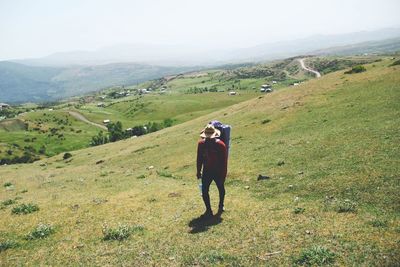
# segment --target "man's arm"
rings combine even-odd
[[[197,173],[196,175],[199,180],[201,177],[201,172],[204,160],[203,157],[203,146],[201,142],[201,140],[198,144],[197,153]]]

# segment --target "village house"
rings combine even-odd
[[[265,92],[267,93],[272,92],[272,89],[270,84],[263,84],[262,86],[261,84],[260,92]]]
[[[138,92],[140,94],[147,94],[147,92],[148,94],[147,89],[139,89]]]
[[[11,108],[9,107],[11,106],[5,103],[0,103],[0,110]]]

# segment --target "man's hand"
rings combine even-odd
[[[202,175],[201,174],[199,171],[196,175],[198,180],[199,179],[200,179]]]

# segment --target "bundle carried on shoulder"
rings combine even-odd
[[[233,128],[229,125],[224,124],[219,121],[215,120],[212,121],[208,123],[212,125],[221,132],[219,139],[224,142],[225,145],[227,149],[228,154],[229,154],[230,142],[231,128]]]

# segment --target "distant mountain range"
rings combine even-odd
[[[347,45],[343,46],[339,46],[318,50],[312,52],[311,55],[334,55],[343,56],[359,54],[379,54],[400,51],[400,37],[396,38],[377,41],[371,41],[354,44]]]
[[[235,51],[230,56],[231,59],[244,60],[250,61],[269,60],[290,57],[305,54],[312,54],[317,51],[321,54],[326,49],[342,47],[360,43],[359,48],[361,48],[365,45],[365,42],[372,42],[370,41],[378,42],[383,40],[392,39],[388,42],[398,43],[398,39],[395,38],[400,38],[400,28],[391,28],[389,29],[384,29],[373,31],[367,31],[336,35],[317,35],[302,39],[265,44],[260,45]],[[393,52],[393,50],[387,50],[384,52]],[[330,50],[329,54],[333,54],[333,50]],[[339,55],[341,49],[337,49]],[[354,51],[355,54],[359,53],[358,51]]]
[[[255,46],[241,49],[229,50],[206,50],[199,47],[189,47],[181,45],[167,45],[133,44],[117,45],[103,48],[96,51],[77,51],[57,53],[42,58],[18,60],[14,60],[14,62],[30,65],[43,66],[95,65],[126,62],[133,62],[142,64],[146,64],[170,66],[191,66],[195,65],[212,66],[230,63],[260,61],[278,59],[295,56],[334,47],[343,46],[372,41],[377,41],[396,38],[400,38],[400,28],[391,28],[372,31],[367,31],[336,35],[316,35],[301,39],[262,44]]]
[[[303,54],[326,55],[348,55],[370,53],[383,53],[400,51],[400,28],[338,35],[318,35],[303,39],[266,44],[242,49],[226,51],[203,51],[199,48],[193,49],[181,46],[139,45],[121,45],[104,48],[97,51],[89,52],[85,51],[58,53],[43,58],[8,61],[0,62],[0,102],[38,102],[54,100],[85,93],[116,85],[129,85],[172,74],[196,70],[206,67],[210,67],[233,63],[254,62],[285,58]]]

